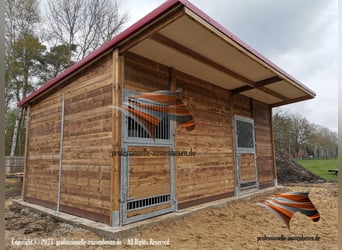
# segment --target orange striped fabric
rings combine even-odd
[[[126,98],[120,108],[121,111],[125,111],[125,113],[131,117],[137,122],[145,128],[152,138],[154,138],[154,133],[155,129],[159,124],[162,119],[166,116],[168,116],[175,121],[188,130],[193,130],[196,124],[193,117],[187,109],[185,104],[182,101],[180,96],[181,92],[179,91],[155,91],[157,92],[143,93],[137,93]]]
[[[276,215],[281,221],[285,223],[289,230],[290,228],[290,221],[293,216],[297,211],[311,218],[315,222],[319,221],[320,217],[319,213],[309,198],[309,192],[288,192],[286,193],[276,194],[272,196],[270,200],[267,200],[261,203],[257,203],[257,204],[266,208]]]

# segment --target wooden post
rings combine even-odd
[[[230,126],[231,133],[231,137],[232,155],[232,162],[234,182],[234,195],[237,196],[239,191],[237,175],[236,149],[235,144],[235,134],[234,115],[234,102],[233,100],[234,96],[230,90],[229,100],[230,106],[230,122],[231,128]]]
[[[29,145],[29,136],[31,120],[31,105],[29,105],[26,110],[26,127],[25,142],[24,161],[24,174],[22,186],[22,199],[25,200],[26,190],[26,182],[28,170],[29,162],[29,153],[28,149]]]
[[[119,109],[113,107],[112,116],[112,124],[113,128],[112,139],[112,149],[113,151],[111,181],[111,211],[110,216],[111,226],[121,226],[120,217],[120,203],[121,181],[120,179],[121,175],[121,157],[114,152],[119,152],[121,149],[121,113]],[[120,57],[118,48],[113,53],[113,101],[113,106],[116,107],[120,106],[122,102],[123,76],[124,71],[123,68],[123,61],[122,57]]]
[[[272,152],[273,161],[274,175],[274,185],[277,186],[278,186],[277,173],[276,161],[275,152],[274,132],[273,127],[273,122],[272,107],[269,106],[269,113],[270,119],[269,117],[271,138]]]

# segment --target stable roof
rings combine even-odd
[[[169,0],[136,23],[89,55],[85,58],[72,66],[40,88],[17,105],[21,107],[25,106],[62,85],[71,77],[86,67],[90,65],[114,49],[118,48],[120,53],[131,52],[191,75],[226,89],[231,90],[233,94],[240,94],[268,104],[274,107],[313,98],[315,94],[314,92],[249,46],[189,2],[185,0]]]

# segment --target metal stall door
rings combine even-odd
[[[236,193],[239,194],[239,192],[247,189],[254,188],[258,187],[258,182],[256,160],[255,138],[254,129],[254,121],[248,118],[237,116],[234,117],[235,131],[235,137],[236,157],[237,179],[238,183]]]
[[[127,224],[170,212],[175,211],[176,205],[174,199],[174,182],[173,159],[170,153],[173,149],[173,125],[168,116],[156,111],[162,109],[162,106],[142,99],[138,101],[140,106],[144,106],[144,109],[133,105],[135,110],[132,112],[139,115],[132,115],[128,113],[124,113],[123,117],[122,128],[123,141],[122,148],[122,161],[121,198],[122,224]],[[153,129],[145,122],[143,118],[150,115],[160,116],[161,120]],[[137,94],[132,91],[125,90],[123,99],[126,104],[129,97]],[[148,113],[141,116],[135,111]],[[151,108],[146,111],[146,106]]]

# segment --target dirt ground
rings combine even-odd
[[[296,162],[290,159],[285,155],[278,152],[276,154],[277,177],[279,184],[298,183],[320,183],[325,182],[325,180],[307,170],[302,166]]]
[[[311,200],[321,215],[320,221],[314,222],[307,217],[299,213],[295,214],[290,223],[290,230],[271,213],[263,207],[256,205],[256,202],[263,201],[267,196],[231,205],[220,209],[212,209],[194,214],[183,219],[157,225],[143,231],[132,237],[115,242],[107,242],[93,233],[58,221],[52,217],[38,215],[26,209],[20,209],[14,206],[12,202],[16,195],[20,195],[20,190],[15,188],[8,188],[5,211],[6,215],[5,223],[6,231],[6,249],[117,249],[127,248],[132,249],[234,249],[327,249],[332,250],[337,248],[337,183],[312,183],[308,184],[295,184],[287,186],[289,191],[309,191]],[[79,246],[56,246],[69,240]],[[154,246],[143,244],[147,242],[165,244],[166,246],[158,245]],[[100,246],[101,242],[113,245],[111,246]],[[121,242],[122,246],[112,246]],[[90,245],[79,245],[86,242]],[[128,246],[131,242],[135,246]]]

